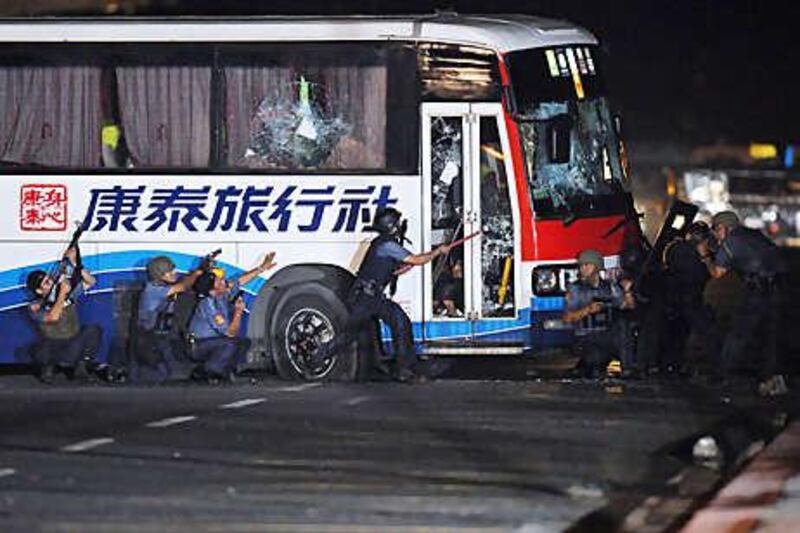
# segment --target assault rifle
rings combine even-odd
[[[60,284],[67,272],[68,268],[68,260],[65,256],[67,251],[71,249],[75,249],[75,263],[70,274],[69,280],[71,293],[82,280],[82,272],[84,268],[80,250],[79,241],[86,229],[87,225],[85,222],[77,222],[77,226],[64,253],[60,259],[51,268],[48,275],[54,282],[50,290],[43,300],[45,307],[51,306],[55,301]]]

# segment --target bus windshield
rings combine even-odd
[[[514,101],[524,149],[534,209],[538,218],[572,219],[577,217],[598,216],[622,212],[625,202],[626,178],[620,155],[621,146],[607,99],[604,95],[600,68],[593,47],[575,46],[558,48],[529,50],[509,54],[508,63],[512,78]]]

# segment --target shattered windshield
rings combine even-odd
[[[580,216],[598,216],[623,211],[626,178],[620,156],[621,145],[607,99],[603,95],[599,68],[589,47],[522,51],[512,54],[509,60],[512,75],[515,102],[536,217],[570,219]]]

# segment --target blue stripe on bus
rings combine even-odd
[[[84,257],[84,262],[89,270],[97,272],[98,285],[93,290],[112,288],[114,280],[137,281],[145,282],[146,277],[145,271],[147,262],[156,255],[168,255],[176,265],[179,271],[187,271],[197,266],[198,259],[195,255],[158,251],[160,250],[140,250],[132,251],[113,252]],[[36,269],[49,270],[54,263],[50,262],[31,265],[21,268],[0,272],[0,309],[15,305],[20,305],[29,301],[31,296],[24,287],[25,279],[29,272]],[[227,276],[233,277],[245,271],[229,263],[219,262],[217,264],[225,269]],[[266,281],[262,278],[256,278],[245,286],[248,292],[256,294]],[[111,270],[116,272],[103,272]]]
[[[532,298],[531,302],[533,311],[543,312],[544,311],[563,311],[565,304],[565,297],[538,297]]]
[[[105,253],[86,257],[85,261],[88,267],[97,272],[98,283],[80,305],[80,312],[83,323],[99,323],[106,333],[101,352],[105,358],[119,334],[120,325],[114,315],[113,290],[123,285],[128,286],[135,282],[143,282],[146,278],[144,271],[147,261],[155,255],[167,255],[172,258],[179,270],[186,271],[196,266],[198,257],[194,255],[153,250],[136,250]],[[562,311],[564,304],[564,297],[538,297],[530,299],[530,307],[519,310],[518,317],[511,319],[487,319],[475,322],[447,320],[412,324],[414,339],[457,339],[475,336],[481,340],[528,343],[533,323],[539,313]],[[5,309],[0,316],[0,362],[26,361],[26,356],[20,356],[20,348],[35,341],[35,332],[24,305],[30,300],[30,296],[22,286],[27,272],[36,268],[48,269],[53,263],[42,263],[0,273],[0,309]],[[245,297],[248,304],[252,304],[256,294],[266,281],[261,277],[247,285],[248,293]],[[232,278],[244,270],[226,263],[220,263]],[[383,336],[388,338],[388,330],[384,327]],[[115,347],[115,352],[121,348]]]

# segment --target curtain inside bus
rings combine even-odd
[[[132,162],[135,167],[201,168],[209,166],[211,134],[210,103],[211,67],[182,65],[154,66],[119,66],[116,71],[121,124]]]
[[[0,164],[52,167],[97,167],[100,160],[101,107],[100,103],[101,69],[94,66],[12,66],[2,65],[0,71]]]

